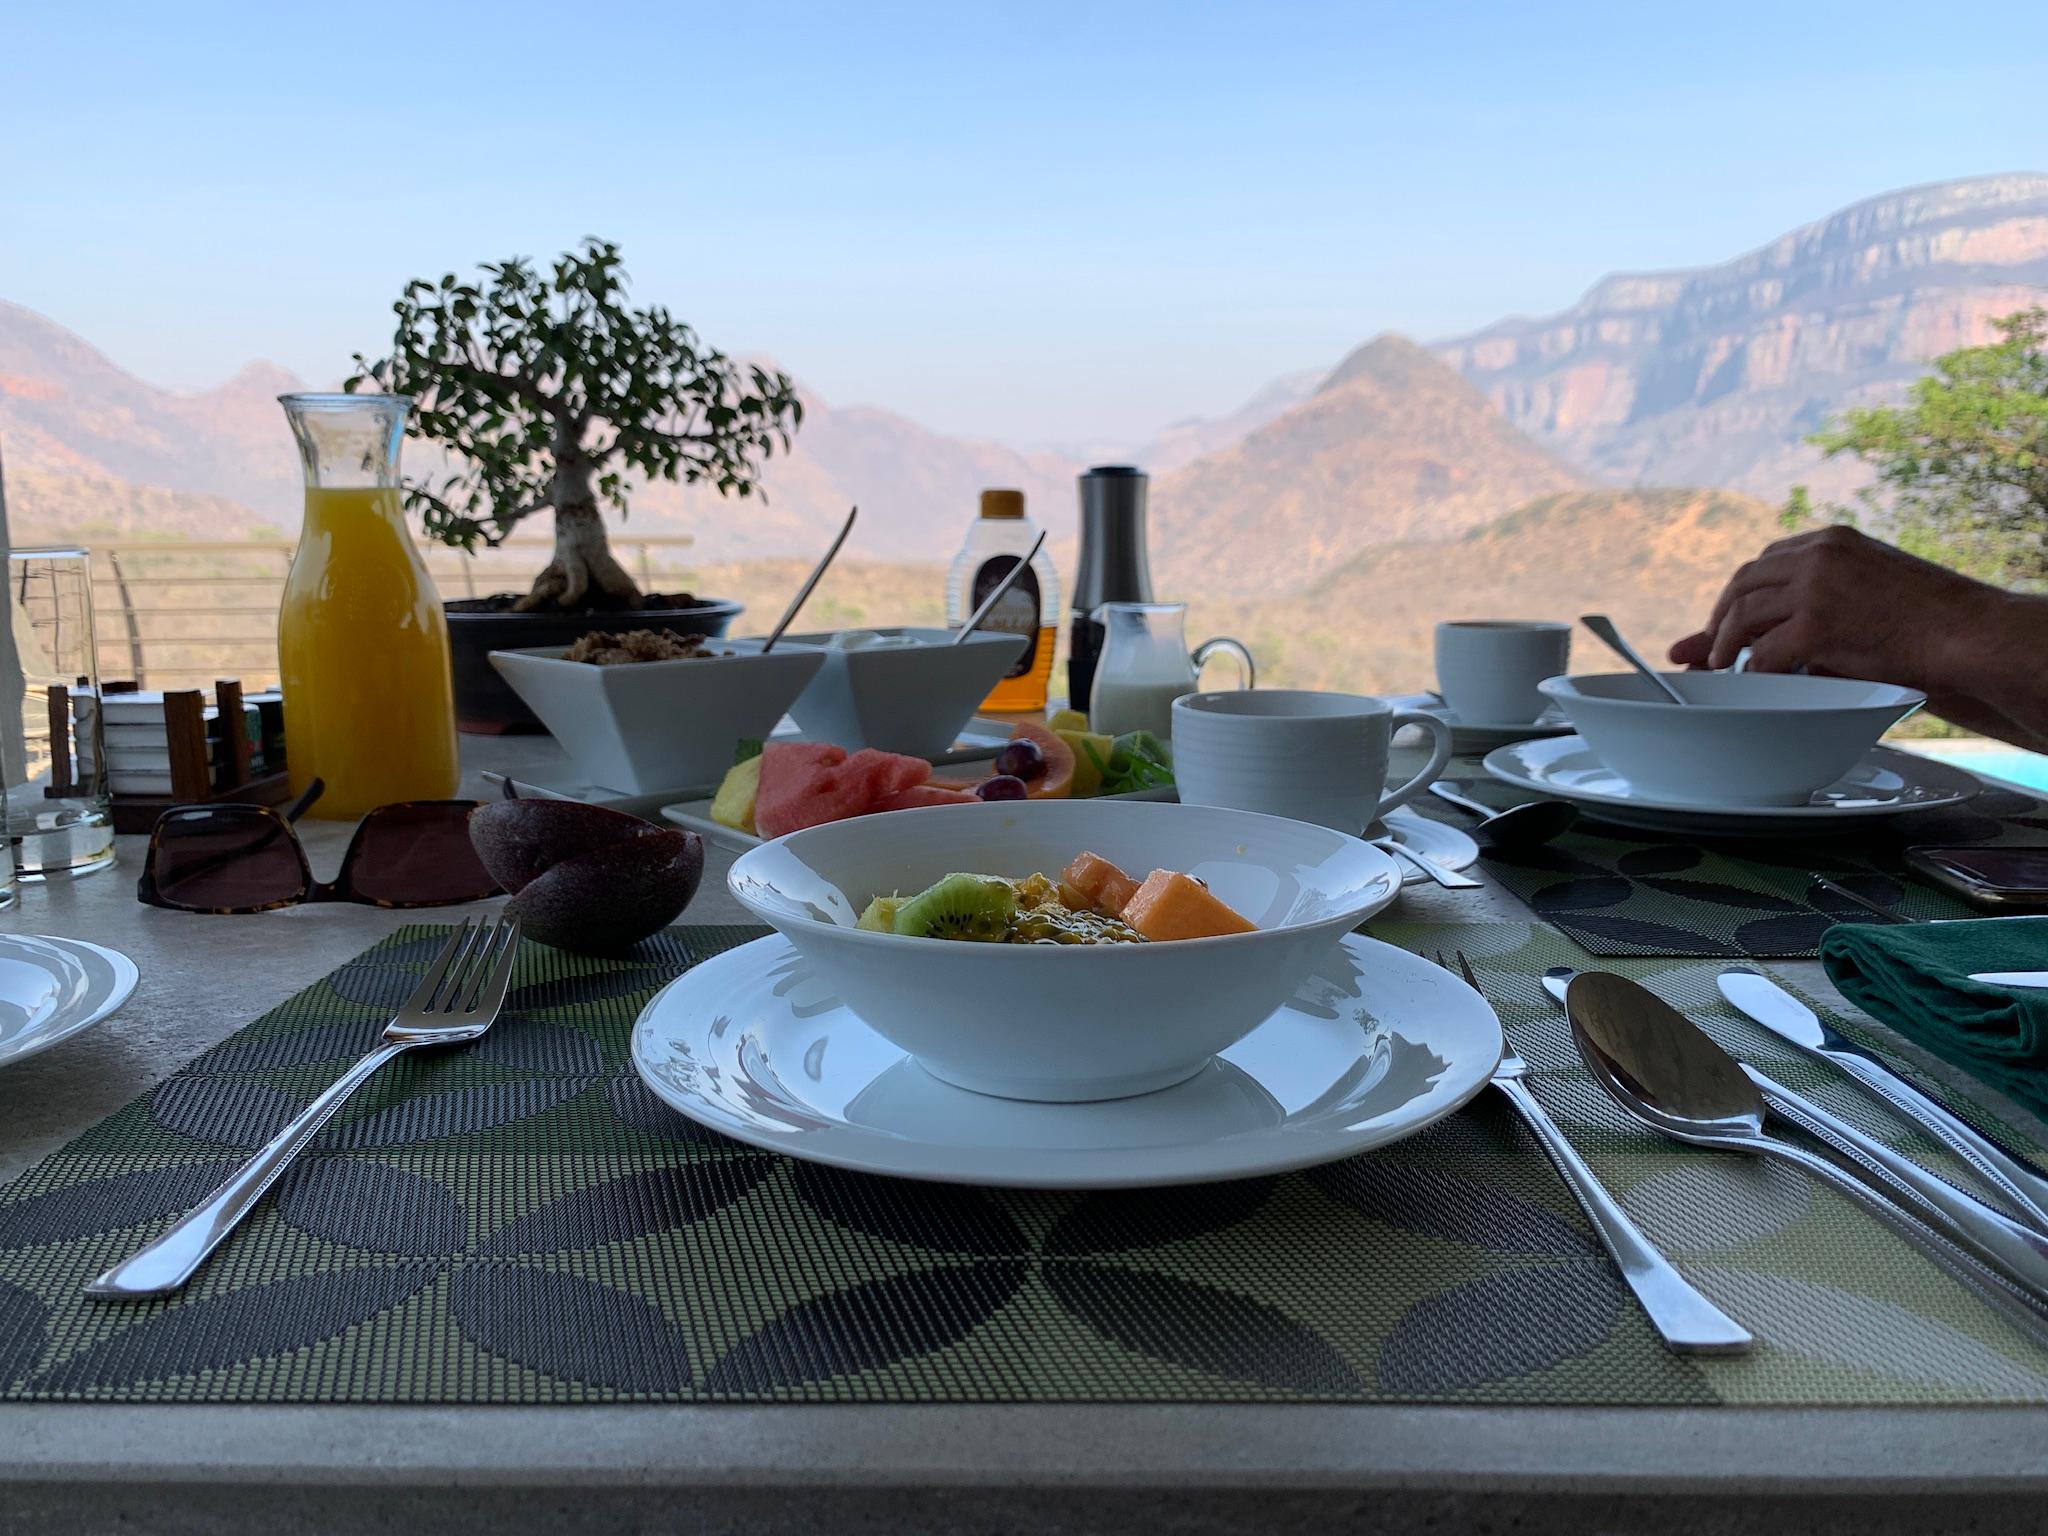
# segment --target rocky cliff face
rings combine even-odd
[[[1904,191],[1863,202],[1723,265],[1689,271],[1617,275],[1601,281],[1571,310],[1541,319],[1511,319],[1434,349],[1478,386],[1510,421],[1592,475],[1609,482],[1734,487],[1776,500],[1796,480],[1834,494],[1865,478],[1854,464],[1825,465],[1799,440],[1847,405],[1894,397],[1940,352],[1989,339],[1991,319],[2048,299],[2048,175],[1982,177]]]

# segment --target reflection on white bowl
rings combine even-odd
[[[551,732],[589,783],[628,795],[715,785],[732,765],[737,744],[743,738],[767,738],[791,703],[825,664],[821,652],[785,640],[764,656],[759,639],[717,639],[708,643],[735,655],[602,666],[564,660],[562,647],[492,651],[489,660]]]
[[[866,644],[850,649],[835,646],[833,632],[791,636],[794,642],[823,649],[823,667],[788,710],[802,735],[854,750],[867,747],[931,759],[948,751],[992,688],[1006,674],[1028,642],[1019,635],[980,630],[955,647],[950,629],[898,627],[859,632],[901,644]]]
[[[1661,698],[1647,681],[1631,672],[1551,678],[1539,687],[1562,710],[1595,755],[1645,797],[1684,803],[1767,806],[1804,804],[1813,793],[1847,774],[1886,730],[1926,703],[1923,693],[1887,684],[1799,674],[1676,672],[1662,674],[1689,703],[1681,707]]]
[[[819,976],[874,1030],[955,1086],[1012,1098],[1079,1102],[1142,1093],[1187,1079],[1282,1005],[1350,930],[1395,899],[1402,873],[1386,854],[1361,840],[1309,824],[1219,808],[1136,802],[1039,801],[934,808],[842,821],[800,831],[744,854],[728,874],[731,890],[750,911],[788,936]],[[991,944],[914,938],[855,929],[856,915],[873,895],[917,892],[956,870],[1013,877],[1058,870],[1083,849],[1094,851],[1137,875],[1163,867],[1192,873],[1259,928],[1257,932],[1186,941],[1089,947]]]

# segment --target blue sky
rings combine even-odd
[[[665,302],[728,350],[769,353],[834,404],[879,403],[945,430],[1021,442],[1138,437],[1177,417],[1226,410],[1277,373],[1324,364],[1383,328],[1430,338],[1568,304],[1605,271],[1718,261],[1864,196],[1950,176],[2048,167],[2039,67],[2048,53],[2048,5],[2024,4],[1563,4],[836,4],[433,3],[72,5],[0,3],[0,296],[52,316],[154,383],[203,387],[264,356],[318,381],[389,337],[388,305],[406,279],[513,253],[549,254],[592,232],[620,241],[641,297]]]

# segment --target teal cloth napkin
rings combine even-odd
[[[1845,998],[1926,1049],[1990,1083],[2042,1113],[2048,1114],[2048,989],[2010,989],[1971,982],[1972,972],[2048,970],[2048,916],[1902,925],[1838,924],[1823,937],[1819,953],[1829,976]]]

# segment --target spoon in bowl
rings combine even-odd
[[[848,537],[857,517],[858,505],[852,507],[839,533],[823,556],[816,564],[762,645],[761,654],[768,654],[792,623]]]
[[[1578,808],[1560,800],[1540,800],[1497,811],[1456,792],[1440,781],[1429,786],[1431,794],[1480,819],[1470,834],[1483,851],[1510,851],[1544,845],[1571,827],[1579,817]]]
[[[1653,668],[1621,634],[1608,616],[1601,614],[1581,615],[1580,622],[1618,654],[1638,673],[1660,691],[1669,702],[1682,706],[1690,702],[1660,673]]]
[[[1565,990],[1565,1006],[1577,1050],[1595,1080],[1633,1119],[1673,1139],[1700,1146],[1770,1157],[1796,1166],[1836,1188],[1967,1279],[2029,1320],[2038,1334],[2048,1329],[2048,1301],[2034,1285],[2011,1277],[1945,1237],[1825,1156],[1764,1132],[1765,1096],[1741,1065],[1704,1032],[1638,983],[1609,972],[1583,972],[1572,976]]]

